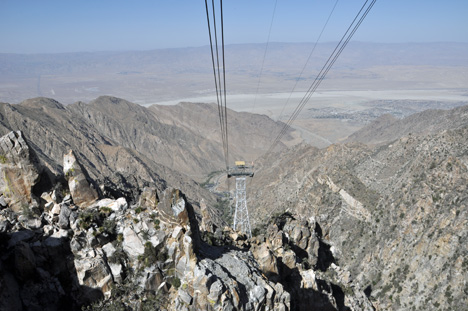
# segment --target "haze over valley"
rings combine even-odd
[[[340,141],[382,114],[389,113],[399,118],[428,109],[448,109],[468,103],[468,43],[427,43],[387,44],[352,42],[346,49],[293,125],[296,129],[300,130],[304,139],[314,145],[321,147]],[[79,101],[89,102],[101,95],[112,95],[144,106],[157,105],[172,105],[181,102],[201,102],[212,103],[216,102],[211,65],[209,47],[201,47],[132,52],[109,52],[19,55],[15,54],[0,54],[0,102],[18,103],[26,99],[40,96],[53,98],[66,105]],[[333,43],[320,43],[305,68],[305,63],[314,44],[305,43],[270,43],[261,77],[259,78],[265,44],[230,45],[226,47],[227,86],[228,91],[227,104],[230,109],[265,114],[276,120],[286,121],[316,76],[326,58],[334,47]]]

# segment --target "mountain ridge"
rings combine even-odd
[[[427,110],[420,113],[414,114],[403,119],[393,118],[387,115],[383,116],[372,122],[368,125],[349,136],[344,142],[351,142],[355,141],[362,142],[369,144],[375,144],[387,142],[411,134],[430,134],[439,132],[445,129],[453,129],[465,125],[468,121],[468,106],[463,106],[448,110]]]
[[[183,128],[176,115],[169,113],[163,117],[167,120],[173,119],[175,124],[166,124],[158,121],[155,112],[148,108],[115,97],[103,96],[87,104],[80,102],[65,106],[52,99],[44,98],[30,99],[16,105],[4,103],[0,104],[0,133],[5,134],[12,130],[21,130],[31,143],[33,148],[54,174],[60,175],[62,156],[66,150],[74,149],[78,158],[90,173],[92,178],[100,182],[111,191],[118,190],[116,184],[121,184],[123,180],[132,181],[135,189],[142,188],[150,182],[166,180],[172,185],[182,189],[191,200],[200,201],[202,197],[214,201],[214,196],[198,186],[210,172],[224,167],[224,159],[220,145],[220,137],[209,135],[209,131],[218,132],[216,119],[205,119],[214,124],[198,134],[189,128]],[[198,114],[215,116],[216,106],[207,104]],[[281,125],[263,117],[258,117],[278,132]],[[260,137],[251,137],[251,142],[264,140],[263,148],[269,143],[268,138]],[[190,115],[195,116],[198,105],[192,104]],[[240,151],[232,153],[234,157],[241,157]],[[234,117],[238,114],[230,110],[229,114]],[[289,135],[285,140],[298,139]],[[243,133],[234,133],[232,137],[241,136]],[[245,128],[249,130],[253,125],[245,124]],[[257,155],[264,149],[256,150]],[[136,193],[130,195],[135,199]]]
[[[349,271],[351,276],[367,286],[369,296],[376,310],[409,309],[422,310],[441,307],[451,309],[461,309],[466,302],[466,285],[461,281],[468,272],[462,265],[466,246],[461,242],[467,239],[468,169],[468,120],[460,111],[468,111],[466,106],[445,112],[437,111],[422,112],[400,120],[390,119],[390,126],[382,126],[383,134],[396,123],[404,130],[373,146],[357,141],[332,145],[323,149],[302,145],[281,153],[277,153],[258,161],[256,174],[250,188],[249,210],[254,226],[262,228],[267,214],[286,212],[308,215],[319,221],[326,241],[330,244],[333,254],[340,265]],[[410,134],[404,124],[411,125],[419,118],[422,125]]]
[[[230,118],[241,126],[234,129],[233,142],[241,144],[248,138],[262,157],[255,164],[255,175],[248,184],[248,203],[254,237],[250,238],[225,226],[230,203],[223,200],[223,193],[213,194],[185,174],[184,164],[201,165],[218,156],[206,148],[204,153],[191,153],[202,137],[207,145],[219,145],[217,122],[210,125],[204,120],[216,120],[216,105],[196,104],[145,108],[115,97],[103,96],[89,104],[81,103],[65,106],[52,99],[35,98],[16,105],[0,103],[0,133],[7,134],[0,139],[3,195],[0,199],[0,248],[2,252],[0,280],[11,285],[0,289],[0,307],[6,300],[20,310],[22,305],[43,304],[59,305],[59,299],[65,299],[76,309],[85,304],[96,310],[106,307],[166,307],[171,310],[263,309],[330,310],[453,309],[462,310],[467,304],[466,294],[468,221],[468,134],[467,107],[418,113],[400,120],[386,115],[356,136],[362,139],[318,149],[301,142],[291,131],[281,151],[267,154],[260,152],[272,142],[262,131],[272,134],[283,125],[262,116],[228,111]],[[39,299],[49,288],[51,280],[61,286],[45,299]],[[47,188],[33,183],[46,174],[52,178]],[[141,150],[145,144],[151,146],[172,149],[150,155],[155,149]],[[172,154],[167,166],[158,162],[157,155]],[[13,196],[24,190],[32,195],[22,202]],[[79,200],[81,192],[90,190],[90,199]],[[54,258],[67,258],[66,265],[57,263]],[[34,153],[45,166],[39,169]],[[85,184],[86,172],[93,181]],[[47,265],[54,261],[55,271]],[[183,159],[176,166],[172,161]]]

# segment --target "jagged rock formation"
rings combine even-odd
[[[19,130],[18,132],[11,132],[7,135],[0,138],[0,172],[1,176],[0,183],[0,189],[3,205],[8,204],[16,213],[25,208],[27,209],[32,201],[31,195],[32,189],[38,181],[43,168],[38,163],[37,156],[24,139],[22,134]]]
[[[328,244],[341,269],[349,272],[351,278],[361,284],[376,310],[401,309],[415,310],[440,309],[460,310],[464,308],[468,302],[466,298],[468,269],[466,258],[468,233],[467,229],[468,175],[468,124],[461,125],[455,116],[451,128],[433,134],[409,135],[372,147],[357,143],[334,145],[322,150],[306,146],[299,146],[283,154],[275,154],[258,164],[251,192],[250,209],[254,224],[258,226],[266,221],[263,215],[284,211],[315,218],[321,225],[324,241]],[[467,118],[459,111],[466,111],[466,107],[455,109],[447,114],[453,116],[458,112],[458,119]],[[438,128],[431,122],[437,122],[437,118],[431,121],[426,119],[432,128]],[[417,115],[408,119],[412,124]]]
[[[77,160],[73,150],[70,150],[70,152],[64,155],[63,168],[64,174],[68,182],[70,193],[74,202],[77,206],[82,207],[89,205],[95,202],[99,197],[97,192],[93,185],[89,183],[88,179],[88,175]]]
[[[258,235],[252,242],[252,252],[263,272],[271,279],[282,284],[291,295],[291,310],[374,310],[373,306],[364,293],[364,287],[358,281],[351,278],[350,272],[339,266],[331,250],[331,246],[323,239],[322,230],[318,222],[312,217],[308,219],[295,219],[289,212],[274,217],[266,229],[259,230],[266,233]]]
[[[71,152],[64,156],[64,167],[69,183],[58,194],[56,186],[41,195],[41,204],[33,214],[17,214],[6,202],[0,211],[0,282],[5,285],[0,288],[0,309],[17,310],[45,309],[50,310],[78,310],[87,305],[93,310],[113,308],[179,310],[307,310],[311,307],[322,310],[372,310],[358,283],[351,284],[350,273],[336,265],[329,245],[324,242],[320,228],[314,219],[299,221],[288,215],[276,218],[263,237],[250,240],[219,223],[207,206],[203,206],[205,224],[201,227],[193,207],[179,190],[170,187],[162,191],[154,187],[143,188],[137,204],[131,206],[125,198],[97,200],[94,192],[91,200],[83,199],[90,189],[87,183],[82,187],[74,186],[73,178],[88,179]],[[27,167],[30,163],[15,164]],[[323,274],[326,269],[335,273]]]

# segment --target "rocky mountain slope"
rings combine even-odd
[[[284,124],[280,122],[273,122],[270,118],[265,115],[260,115],[244,112],[236,112],[228,109],[229,149],[232,161],[243,159],[247,161],[252,161],[256,159],[266,151],[270,147],[272,140],[279,134]],[[192,133],[196,133],[205,138],[214,141],[218,144],[222,144],[219,129],[219,122],[212,122],[218,118],[218,111],[213,105],[196,103],[180,103],[179,105],[167,105],[169,106],[155,105],[148,107],[157,117],[159,121],[166,124],[171,124],[183,128]],[[301,142],[300,133],[291,128],[287,133],[280,143],[280,147],[287,146],[292,146]],[[249,145],[249,149],[244,147]]]
[[[179,171],[201,181],[209,173],[224,167],[224,156],[222,152],[222,146],[217,106],[210,104],[192,104],[186,103],[173,106],[160,106],[154,105],[148,108],[133,104],[125,100],[102,96],[88,104],[76,103],[66,108],[82,117],[101,133],[123,146],[136,150],[153,160],[168,167],[176,167]],[[255,159],[268,148],[271,140],[281,130],[282,124],[274,121],[265,116],[236,112],[228,110],[229,131],[231,162],[235,159]],[[284,141],[291,144],[297,143],[301,139],[293,137],[298,133],[290,131]],[[253,147],[248,153],[236,147],[240,143],[245,146],[247,140]]]
[[[466,309],[468,288],[466,282],[468,275],[467,248],[468,160],[468,123],[466,119],[466,106],[445,113],[428,111],[399,121],[390,121],[375,134],[390,133],[397,125],[403,136],[375,147],[354,143],[334,145],[322,150],[308,146],[298,146],[284,153],[274,154],[258,163],[257,172],[250,185],[250,212],[257,227],[262,228],[267,221],[264,215],[287,211],[315,219],[320,222],[322,233],[337,263],[350,273],[350,278],[364,285],[367,294],[376,310],[436,310],[440,309],[461,310]],[[382,134],[376,140],[390,137]]]
[[[216,140],[209,125],[196,127],[210,115],[209,106],[188,104],[146,109],[115,98],[103,97],[90,104],[77,103],[69,108],[52,100],[34,99],[18,105],[0,104],[1,130],[6,134],[0,140],[0,310],[80,309],[86,307],[91,310],[444,310],[464,310],[468,304],[466,280],[468,276],[467,247],[468,229],[468,127],[463,107],[447,112],[451,122],[440,113],[427,112],[398,121],[389,119],[380,123],[379,133],[387,133],[397,121],[400,129],[412,129],[400,137],[374,145],[352,142],[319,149],[305,145],[296,145],[282,152],[270,154],[257,163],[255,176],[248,184],[249,210],[255,231],[251,239],[226,227],[215,207],[215,197],[188,177],[158,162],[157,155],[137,150],[146,144],[134,134],[148,132],[148,144],[163,153],[186,152],[197,145],[183,140],[205,138],[207,146]],[[259,120],[274,129],[276,125],[263,119],[233,114],[247,123]],[[260,151],[266,138],[252,135]],[[194,159],[204,164],[203,153],[194,152]],[[193,121],[183,110],[187,107],[192,110]],[[11,127],[23,130],[10,132]]]
[[[148,109],[121,99],[103,96],[88,104],[80,102],[65,107],[53,99],[37,98],[27,100],[17,105],[0,103],[0,134],[5,134],[12,130],[21,130],[40,158],[56,176],[62,170],[62,154],[69,149],[73,149],[81,162],[104,191],[118,197],[122,195],[135,199],[138,193],[134,192],[152,183],[160,185],[169,184],[183,190],[193,202],[199,202],[203,198],[210,200],[213,196],[207,191],[199,187],[193,180],[203,181],[206,175],[212,171],[222,169],[224,164],[220,140],[213,132],[217,131],[217,118],[200,120],[212,124],[202,126],[198,131],[194,130],[195,123],[187,117],[179,119],[179,115],[196,115],[213,116],[218,109],[213,105],[183,105],[172,114],[166,109],[155,107]],[[266,137],[251,135],[259,124],[274,132],[282,126],[263,116],[244,114],[240,117],[231,110],[228,115],[240,123],[245,131],[236,131],[230,135],[234,141],[250,137],[252,142],[259,146],[250,156],[258,156],[270,138]],[[236,158],[246,156],[233,149],[232,156]],[[288,136],[285,140],[294,140],[293,136]]]
[[[349,273],[335,264],[328,244],[324,241],[319,224],[312,218],[308,221],[300,221],[288,214],[274,218],[264,238],[250,239],[221,225],[217,219],[212,217],[209,206],[200,203],[201,220],[181,191],[170,187],[161,191],[154,186],[142,189],[137,203],[132,205],[124,198],[112,199],[100,196],[86,170],[78,161],[73,151],[63,156],[63,174],[65,181],[61,188],[56,185],[39,195],[37,185],[46,168],[42,164],[19,130],[0,138],[2,157],[0,168],[3,181],[0,185],[0,296],[0,310],[150,310],[311,310],[373,310],[370,302],[358,283],[350,284]]]
[[[51,99],[35,98],[24,102],[18,105],[0,104],[1,119],[0,132],[5,133],[11,130],[21,130],[39,157],[43,161],[50,172],[50,176],[60,175],[62,168],[62,158],[64,153],[71,149],[75,150],[77,156],[90,173],[91,177],[97,182],[103,192],[135,199],[139,189],[150,184],[154,184],[164,186],[166,180],[192,194],[194,198],[201,198],[196,194],[201,191],[195,182],[176,171],[154,162],[135,150],[123,147],[102,134],[92,127],[82,118],[59,103]],[[204,197],[209,198],[209,193],[205,192]],[[55,183],[55,179],[48,182]],[[164,179],[160,176],[164,174]]]

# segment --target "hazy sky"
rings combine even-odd
[[[201,46],[209,44],[204,1],[200,0],[79,0],[0,0],[0,52],[25,53],[130,50],[145,50],[163,48]],[[468,0],[377,0],[376,4],[354,37],[353,41],[386,42],[433,42],[437,41],[468,42]],[[315,42],[320,30],[336,0],[278,0],[270,41],[275,42]],[[266,43],[275,0],[224,0],[225,44],[240,43]],[[321,41],[338,41],[365,0],[340,0]]]

